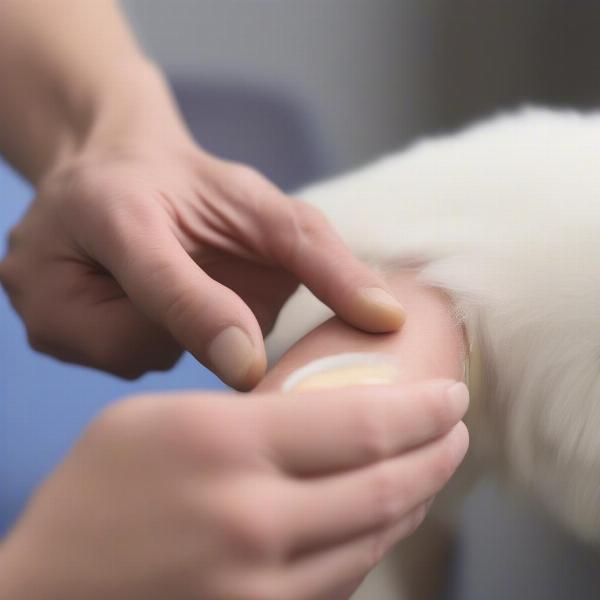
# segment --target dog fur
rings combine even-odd
[[[298,195],[323,210],[356,254],[379,269],[406,264],[421,264],[421,281],[443,289],[451,296],[458,320],[463,321],[478,366],[468,423],[471,436],[471,458],[435,505],[443,523],[463,493],[461,479],[469,480],[480,468],[494,469],[508,482],[534,496],[574,534],[588,541],[600,540],[600,412],[600,115],[528,108],[481,123],[455,134],[422,141],[405,151],[348,174],[304,189]],[[285,307],[268,344],[271,359],[332,314],[306,290],[301,288]],[[421,592],[404,591],[402,597],[424,599]],[[400,597],[390,590],[390,598]]]

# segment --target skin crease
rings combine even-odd
[[[407,536],[420,524],[434,495],[449,479],[467,451],[468,437],[461,420],[467,408],[466,388],[453,402],[447,393],[456,383],[448,378],[378,387],[355,387],[295,394],[264,391],[277,389],[285,373],[321,353],[349,343],[365,350],[385,349],[422,377],[459,376],[461,333],[452,322],[445,299],[436,292],[419,287],[411,274],[395,277],[390,285],[407,296],[416,320],[396,336],[365,336],[334,320],[322,325],[292,348],[261,384],[262,390],[245,395],[197,393],[151,395],[117,402],[94,422],[64,462],[36,494],[22,518],[0,548],[0,596],[18,600],[105,600],[234,600],[238,599],[347,600],[382,555],[398,540]],[[422,318],[426,341],[409,350]]]
[[[196,144],[181,118],[163,74],[141,52],[114,2],[105,0],[83,3],[76,0],[4,0],[0,5],[0,79],[7,82],[0,99],[0,151],[36,187],[36,196],[23,220],[11,231],[8,254],[0,263],[0,281],[25,324],[32,347],[66,361],[80,363],[130,378],[171,367],[185,349],[236,389],[249,390],[263,377],[266,365],[263,337],[271,328],[283,303],[302,281],[345,321],[372,333],[399,329],[404,313],[379,277],[354,257],[319,211],[290,197],[252,168],[213,157]]]

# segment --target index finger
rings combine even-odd
[[[305,202],[283,197],[273,203],[269,220],[272,258],[305,285],[344,321],[360,329],[370,332],[389,332],[399,330],[405,319],[405,311],[383,279],[355,256],[320,210]]]
[[[427,382],[408,384],[400,386],[362,386],[317,392],[267,396],[264,401],[264,424],[269,454],[281,469],[295,475],[317,475],[355,468],[388,459],[435,439],[449,431],[465,414],[468,404],[468,390],[464,384],[450,380],[433,380]]]

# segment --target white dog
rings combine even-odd
[[[323,210],[355,253],[374,265],[420,261],[422,281],[446,290],[455,304],[457,317],[464,322],[473,353],[475,381],[471,381],[471,407],[467,421],[471,436],[470,458],[435,503],[431,519],[387,561],[387,583],[363,598],[424,600],[433,593],[431,565],[443,557],[443,538],[451,528],[452,505],[463,494],[464,484],[482,468],[499,470],[505,479],[532,494],[577,535],[588,540],[600,540],[600,116],[528,108],[512,116],[502,116],[455,135],[429,140],[363,169],[301,191],[300,195]],[[303,288],[287,304],[268,343],[273,358],[331,314]],[[428,575],[421,578],[416,564],[427,565]],[[405,579],[394,581],[397,571]]]

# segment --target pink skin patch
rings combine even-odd
[[[283,391],[299,391],[319,389],[330,389],[358,385],[388,385],[393,383],[397,380],[400,373],[396,363],[397,359],[394,355],[382,353],[344,353],[323,357],[313,361],[291,373],[281,386]]]

